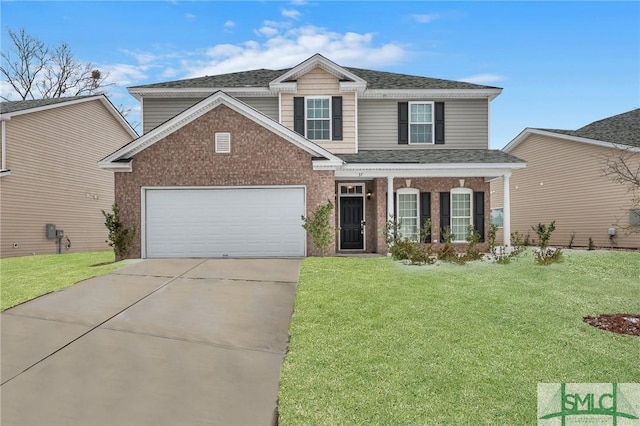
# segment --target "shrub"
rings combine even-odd
[[[543,250],[547,248],[552,234],[555,229],[555,220],[553,220],[548,226],[544,224],[540,223],[536,227],[531,227],[536,233],[538,237],[538,243],[539,247]]]
[[[335,229],[330,223],[331,213],[334,207],[332,202],[329,199],[326,204],[320,206],[308,217],[302,216],[303,223],[302,227],[308,232],[315,246],[320,252],[321,256],[324,256],[326,250],[333,241],[334,237]]]
[[[529,232],[525,235],[520,234],[518,231],[513,231],[515,232],[512,232],[510,237],[512,246],[521,247],[527,247],[531,245]]]
[[[561,248],[548,247],[543,249],[542,248],[538,248],[534,250],[534,256],[537,263],[541,265],[548,265],[557,262],[561,261],[563,256]]]
[[[105,218],[105,225],[108,230],[108,239],[104,242],[107,242],[109,246],[113,248],[116,260],[121,260],[127,255],[135,237],[137,230],[135,223],[131,230],[125,227],[120,218],[118,205],[114,202],[111,212],[102,211],[102,213]]]
[[[437,251],[437,255],[439,260],[452,262],[457,263],[464,263],[464,259],[459,256],[455,247],[452,242],[455,236],[451,232],[450,227],[445,227],[443,235],[444,243]]]
[[[588,242],[588,250],[595,250],[595,245],[593,240],[592,237],[589,237]]]
[[[478,260],[482,258],[482,254],[478,248],[478,244],[480,240],[480,235],[478,231],[474,227],[470,225],[468,228],[467,239],[466,237],[467,245],[463,256],[465,261]]]
[[[574,240],[576,235],[575,232],[571,232],[570,234],[570,238],[568,246],[568,247],[570,250],[573,246]]]

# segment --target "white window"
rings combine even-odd
[[[409,102],[409,144],[429,144],[433,143],[433,102]]]
[[[231,137],[230,133],[226,132],[215,132],[215,153],[230,153],[231,151],[230,142],[231,144]]]
[[[473,191],[468,188],[455,188],[451,190],[451,231],[453,235],[453,241],[458,242],[462,242],[466,241],[469,226],[473,224],[472,217],[472,197]]]
[[[419,197],[419,190],[411,188],[402,188],[397,191],[397,214],[400,224],[399,231],[401,237],[408,238],[414,241],[419,241],[419,205],[418,201]]]
[[[503,208],[492,208],[490,212],[490,214],[491,224],[497,226],[498,228],[502,228],[503,226]]]
[[[305,99],[306,105],[306,138],[313,140],[330,140],[330,119],[331,115],[330,108],[330,98],[326,97],[322,98],[311,98],[309,97]]]

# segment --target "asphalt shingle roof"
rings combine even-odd
[[[275,70],[262,69],[186,79],[131,87],[132,89],[139,88],[220,88],[243,87],[268,87],[269,83],[290,70],[291,69]],[[367,88],[373,89],[492,89],[497,87],[480,85],[464,82],[395,73],[355,68],[343,67],[367,82]]]
[[[355,154],[334,154],[348,163],[366,163],[373,164],[377,163],[390,164],[448,164],[457,163],[480,164],[484,163],[488,164],[497,163],[524,163],[525,161],[499,150],[469,149],[400,149],[396,150],[362,150]]]
[[[85,96],[79,96],[56,98],[41,99],[18,101],[6,101],[0,102],[0,113],[5,114],[35,108],[81,99],[92,97],[97,95],[87,95]]]
[[[576,130],[542,129],[550,132],[591,139],[606,142],[621,144],[636,147],[640,147],[640,108],[593,122]]]

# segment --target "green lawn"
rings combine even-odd
[[[511,265],[478,264],[417,267],[402,265],[387,258],[310,258],[304,259],[290,331],[292,338],[283,368],[279,398],[280,425],[431,425],[435,424],[470,425],[490,424],[511,425],[536,425],[537,383],[542,382],[640,382],[640,337],[620,335],[596,329],[582,322],[583,316],[604,313],[640,313],[640,253],[595,251],[567,251],[564,262],[548,266],[536,266],[530,254]]]
[[[0,293],[1,311],[41,295],[68,287],[82,280],[107,273],[123,266],[122,262],[114,263],[98,266],[93,265],[114,261],[114,255],[112,251],[54,255],[42,255],[0,259]]]

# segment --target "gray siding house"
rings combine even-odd
[[[103,159],[100,166],[116,172],[116,199],[125,209],[123,215],[132,227],[135,223],[141,232],[132,256],[150,257],[189,256],[302,256],[318,252],[301,228],[300,215],[308,215],[329,199],[335,206],[336,243],[331,252],[386,252],[384,229],[388,220],[401,219],[403,235],[418,239],[420,226],[430,220],[433,228],[427,242],[439,243],[446,228],[452,229],[456,242],[464,242],[470,225],[479,231],[484,241],[489,224],[490,180],[502,177],[506,189],[502,203],[508,216],[509,200],[509,178],[512,171],[526,167],[524,161],[499,150],[489,150],[490,102],[502,92],[501,88],[427,77],[345,67],[317,54],[292,68],[279,70],[261,69],[132,87],[128,91],[141,102],[144,135]],[[178,198],[187,208],[179,213],[155,216],[157,211],[175,208]],[[224,202],[228,209],[213,209]]]

